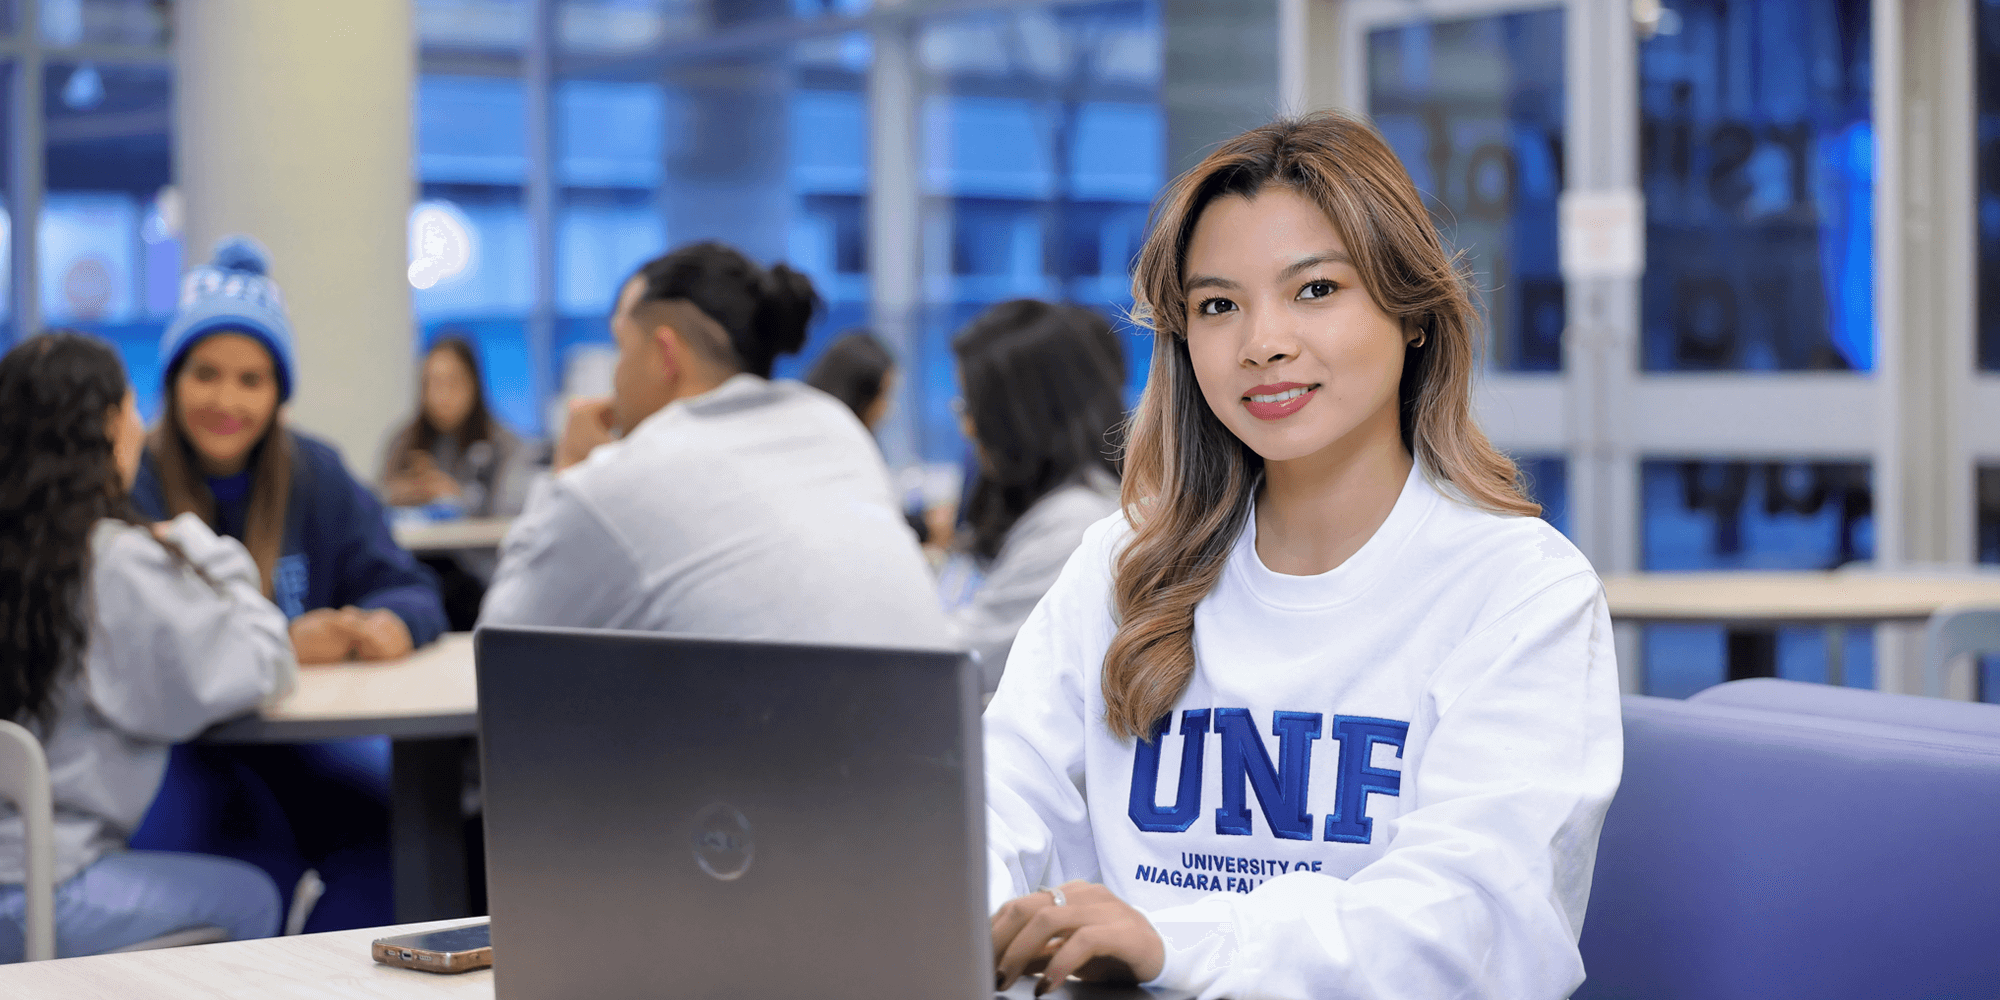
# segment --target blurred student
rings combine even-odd
[[[160,785],[170,746],[289,688],[297,674],[283,614],[262,596],[257,566],[237,541],[216,535],[195,516],[150,524],[130,503],[128,489],[138,470],[145,435],[120,361],[109,347],[79,334],[53,333],[26,340],[0,362],[0,534],[0,716],[33,729],[44,746],[53,780],[57,947],[60,957],[93,954],[199,926],[220,926],[236,940],[277,932],[281,900],[272,879],[255,867],[229,858],[129,850],[125,844]],[[11,805],[0,806],[0,963],[24,958],[24,837]]]
[[[211,263],[194,269],[183,283],[182,305],[163,336],[160,358],[165,376],[165,412],[152,433],[133,496],[141,509],[157,519],[193,512],[217,532],[242,541],[257,562],[266,593],[289,617],[299,661],[306,664],[397,658],[434,639],[447,625],[433,575],[393,542],[381,502],[351,475],[332,446],[286,427],[282,410],[296,383],[290,323],[261,247],[238,236],[220,242]]]
[[[488,407],[475,351],[464,337],[445,336],[434,343],[423,362],[418,403],[414,418],[394,436],[386,455],[380,480],[389,503],[396,506],[420,506],[449,501],[470,517],[503,517],[517,515],[525,502],[531,468],[530,451],[492,415]]]
[[[953,343],[963,395],[962,424],[973,445],[978,467],[958,535],[960,552],[939,575],[950,618],[962,642],[978,656],[987,692],[997,687],[1014,637],[1080,543],[1088,527],[1119,510],[1117,431],[1123,420],[1123,352],[1108,322],[1092,309],[1017,299],[991,307],[972,321]]]
[[[806,384],[827,393],[847,406],[871,433],[877,431],[888,413],[892,402],[898,373],[892,357],[885,346],[867,331],[854,331],[844,335],[829,346],[807,375]]]
[[[381,501],[351,475],[332,446],[286,427],[283,409],[297,382],[290,324],[263,250],[245,237],[220,241],[211,263],[193,269],[183,281],[181,305],[161,339],[165,410],[151,435],[133,495],[141,510],[158,519],[192,513],[218,533],[241,541],[257,564],[262,589],[290,619],[289,633],[301,664],[398,658],[435,639],[447,624],[434,576],[393,541]],[[318,872],[327,888],[307,927],[315,931],[384,924],[393,919],[388,859],[388,741],[376,738],[291,746],[192,746],[176,748],[165,787],[134,841],[149,847],[223,854],[260,864],[288,894],[308,868]],[[247,802],[267,805],[258,824],[246,823]]]
[[[389,504],[405,508],[444,504],[469,517],[512,517],[521,511],[533,470],[531,451],[489,412],[474,348],[465,338],[453,335],[436,340],[424,359],[415,417],[392,438],[383,462],[381,485]],[[469,550],[419,558],[438,575],[448,619],[453,630],[471,629],[496,559],[491,551]]]
[[[709,242],[682,247],[645,265],[622,286],[610,325],[618,348],[613,397],[572,405],[551,478],[541,479],[507,540],[480,622],[636,629],[813,642],[943,648],[950,640],[923,558],[894,500],[885,465],[873,441],[839,403],[798,383],[769,380],[773,360],[800,347],[819,299],[807,277],[781,264],[766,270],[725,245]]]
[[[871,434],[877,432],[891,410],[899,373],[885,345],[866,330],[857,330],[844,335],[831,344],[806,376],[806,384],[827,393],[847,406]],[[955,507],[927,511],[906,505],[905,519],[930,559],[935,522],[946,526],[940,538],[947,536]]]
[[[1121,512],[1096,525],[1021,632],[984,722],[991,933],[1001,990],[1024,974],[1124,978],[1210,997],[1561,1000],[1585,980],[1578,947],[1599,831],[1622,768],[1618,674],[1603,588],[1588,562],[1521,495],[1515,465],[1491,446],[1471,415],[1480,327],[1469,293],[1405,169],[1371,125],[1333,112],[1265,125],[1222,144],[1163,192],[1134,273],[1135,311],[1154,331],[1151,374],[1130,431]]]

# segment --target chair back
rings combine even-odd
[[[24,955],[29,962],[55,958],[54,908],[53,904],[54,868],[53,810],[49,769],[42,745],[30,731],[16,723],[0,719],[0,798],[10,803],[22,819],[24,831],[24,884],[26,924]]]
[[[1623,782],[1605,820],[1581,945],[1587,978],[1574,1000],[1760,1000],[1780,996],[1825,1000],[2000,995],[2000,852],[1993,849],[1994,831],[2000,830],[2000,738],[1880,723],[1629,695],[1624,702],[1625,764]]]
[[[1950,666],[1958,657],[2000,651],[2000,608],[1977,605],[1957,605],[1939,609],[1928,621],[1925,636],[1924,675],[1925,695],[1944,698]]]
[[[1874,722],[2000,738],[2000,705],[1967,702],[1773,678],[1748,678],[1712,686],[1689,697],[1690,702],[1713,706],[1730,706]]]

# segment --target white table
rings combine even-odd
[[[1827,626],[1828,682],[1838,685],[1844,681],[1844,626],[1923,622],[1938,610],[1955,604],[1976,603],[2000,607],[2000,575],[1974,572],[1879,572],[1871,570],[1843,570],[1827,572],[1664,572],[1607,576],[1604,584],[1613,620],[1640,623],[1703,623],[1742,627]]]
[[[98,956],[0,966],[0,996],[15,998],[60,998],[64,1000],[129,1000],[140,997],[167,1000],[263,1000],[270,998],[377,998],[381,1000],[492,1000],[494,990],[492,969],[453,975],[441,975],[380,965],[370,956],[370,943],[377,938],[479,922],[471,919],[354,930],[127,954]]]
[[[398,545],[415,555],[434,554],[469,549],[498,549],[512,523],[512,518],[494,517],[426,522],[400,522],[393,525],[392,530]]]
[[[466,763],[475,749],[477,706],[472,634],[452,633],[398,661],[302,667],[296,690],[261,712],[215,726],[199,739],[209,743],[297,743],[380,735],[393,739],[391,787],[391,850],[397,920],[410,921],[461,916],[470,911],[462,803]]]

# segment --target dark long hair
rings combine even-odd
[[[50,726],[59,688],[79,666],[89,639],[91,614],[86,588],[91,565],[90,537],[97,522],[108,517],[136,524],[147,523],[130,502],[107,431],[107,415],[122,405],[129,387],[118,355],[103,343],[81,334],[59,331],[25,340],[0,359],[0,494],[0,719]]]
[[[273,571],[283,549],[292,477],[292,440],[284,425],[282,403],[274,410],[264,436],[253,449],[250,462],[251,487],[241,542],[258,566],[263,594],[274,599]],[[162,491],[167,519],[192,511],[214,530],[219,525],[215,498],[202,474],[182,422],[176,387],[177,378],[187,361],[184,353],[179,363],[165,374],[163,414],[148,437],[147,445]]]
[[[443,351],[453,356],[467,369],[473,388],[473,404],[461,427],[454,430],[436,427],[429,418],[421,374],[419,378],[415,415],[409,424],[398,434],[391,452],[392,472],[401,471],[411,452],[430,452],[440,436],[448,432],[454,433],[461,450],[479,441],[490,441],[494,435],[494,422],[486,402],[482,375],[473,346],[464,336],[448,333],[433,343],[425,358]]]
[[[986,559],[994,557],[1017,520],[1042,497],[1096,469],[1115,477],[1119,470],[1117,431],[1124,418],[1122,391],[1124,367],[1122,348],[1107,319],[1088,308],[1024,299],[994,305],[974,319],[953,341],[966,405],[982,453],[980,476],[966,507],[967,521],[973,530],[971,550]]]
[[[693,305],[726,336],[727,345],[714,345],[717,351],[727,350],[731,356],[716,358],[743,372],[769,378],[775,358],[798,351],[822,302],[808,277],[782,263],[764,269],[731,247],[718,242],[706,241],[683,246],[645,264],[634,275],[643,286],[634,310],[651,304],[679,301]]]
[[[1188,353],[1184,265],[1190,240],[1204,208],[1225,195],[1254,196],[1269,185],[1292,190],[1319,206],[1338,231],[1369,295],[1385,313],[1423,336],[1406,351],[1399,391],[1401,437],[1420,467],[1476,507],[1498,513],[1533,516],[1540,509],[1522,494],[1513,462],[1490,445],[1470,411],[1480,329],[1466,278],[1442,242],[1403,164],[1368,122],[1339,112],[1320,112],[1258,127],[1222,144],[1162,192],[1133,277],[1134,316],[1155,332],[1150,376],[1132,424],[1122,502],[1135,533],[1116,561],[1113,591],[1118,629],[1106,654],[1102,675],[1108,726],[1114,734],[1143,738],[1180,698],[1195,673],[1194,610],[1219,579],[1231,548],[1250,516],[1253,496],[1263,477],[1263,461],[1222,425],[1203,397]]]
[[[894,360],[885,346],[867,330],[854,330],[843,335],[829,346],[807,375],[805,383],[838,399],[866,423],[865,413],[882,394],[887,375],[894,367]]]

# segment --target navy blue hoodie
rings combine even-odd
[[[351,606],[390,609],[404,621],[416,646],[428,644],[446,629],[447,623],[434,574],[394,542],[381,501],[349,474],[336,451],[324,442],[291,430],[293,460],[283,550],[273,570],[273,602],[293,619],[311,610]],[[248,505],[248,472],[209,483],[216,496],[218,533],[242,540]],[[160,520],[169,513],[149,447],[131,494],[136,504],[147,515]]]

